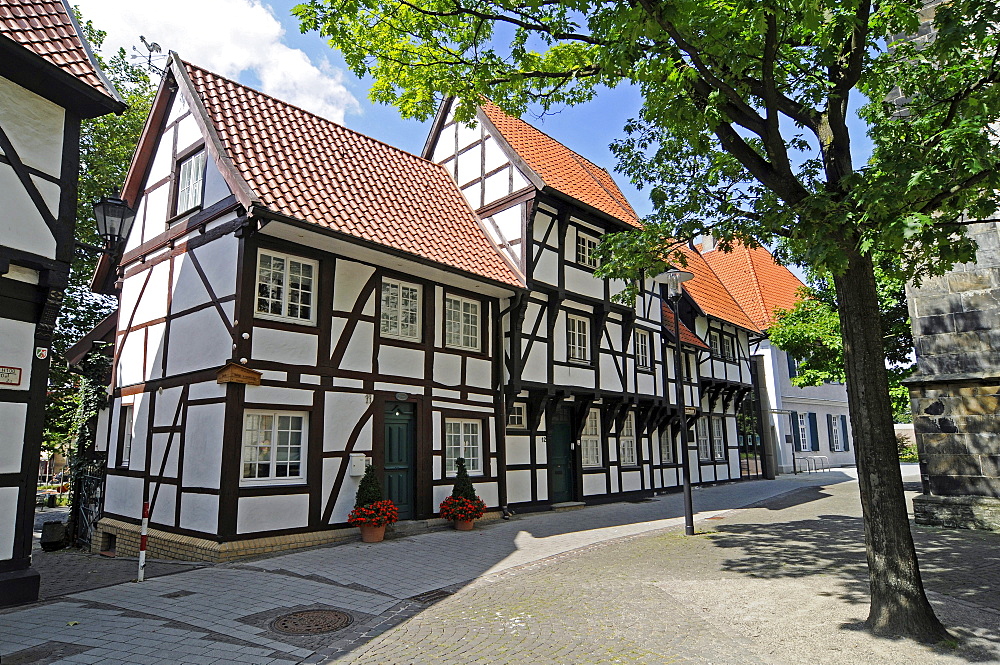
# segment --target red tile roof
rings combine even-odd
[[[709,346],[692,332],[682,321],[680,327],[680,336],[682,343],[709,350]],[[667,303],[662,303],[662,322],[665,332],[672,336],[674,331],[674,315],[673,311]]]
[[[486,102],[481,108],[484,115],[521,159],[535,172],[547,186],[621,221],[632,226],[640,226],[639,218],[608,172],[571,150],[561,143],[525,122],[507,114],[494,104]]]
[[[738,303],[760,329],[765,330],[775,322],[774,312],[778,309],[792,309],[801,299],[798,292],[805,285],[786,268],[776,263],[772,255],[763,247],[751,248],[739,243],[729,253],[716,249],[703,254],[703,258],[719,277]]]
[[[521,285],[521,279],[495,248],[445,168],[388,145],[225,78],[186,63],[185,68],[230,159],[255,196],[272,211],[411,254],[508,285]]]
[[[66,4],[61,0],[3,0],[0,4],[0,35],[10,39],[91,86],[99,92],[117,101],[117,94],[101,73],[88,47],[81,36]]]
[[[712,268],[700,253],[683,245],[680,249],[687,258],[687,266],[682,268],[694,274],[693,278],[683,283],[684,290],[689,294],[706,314],[754,332],[759,332],[760,329],[740,306]]]

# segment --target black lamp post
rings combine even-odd
[[[105,247],[101,248],[87,243],[77,242],[77,246],[90,251],[105,253],[113,253],[127,238],[135,219],[136,213],[123,199],[116,197],[104,197],[93,205],[98,235],[104,240]]]
[[[685,388],[683,382],[684,366],[680,335],[679,301],[683,292],[682,283],[693,278],[693,274],[687,271],[671,270],[663,275],[667,285],[667,295],[674,313],[675,367],[675,389],[679,415],[681,452],[682,456],[682,481],[685,523],[685,535],[695,535],[693,512],[693,506],[690,476],[689,446],[687,433]]]

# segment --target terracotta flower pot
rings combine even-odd
[[[377,526],[367,525],[362,525],[358,527],[360,528],[362,542],[367,543],[375,543],[383,541],[386,525]]]
[[[457,530],[466,531],[473,530],[474,524],[474,520],[454,520],[454,528]]]

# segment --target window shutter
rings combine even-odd
[[[844,415],[840,416],[841,431],[843,446],[843,451],[849,451],[850,449],[848,433],[847,417]]]
[[[797,377],[798,373],[797,362],[795,358],[790,354],[786,352],[786,359],[788,367],[789,378],[793,378]]]
[[[827,425],[828,429],[828,444],[830,452],[835,452],[834,441],[834,429],[838,424],[836,421],[834,416],[830,414],[826,414]]]
[[[794,451],[798,452],[802,450],[802,442],[799,427],[798,412],[794,411],[791,411],[791,416],[792,430],[794,445]]]
[[[810,431],[811,445],[811,451],[820,451],[819,442],[818,431],[817,414],[813,412],[808,412],[808,418]]]

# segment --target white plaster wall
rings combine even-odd
[[[280,405],[286,405],[289,410],[296,410],[303,406],[311,406],[313,402],[313,391],[294,388],[290,388],[267,386],[253,386],[247,385],[245,395],[245,403],[262,403]]]
[[[154,426],[158,427],[163,426],[169,426],[173,425],[175,416],[177,412],[177,405],[182,389],[181,387],[164,388],[162,392],[158,392],[156,402],[156,409],[154,415]],[[180,426],[180,420],[176,423]]]
[[[200,383],[191,384],[189,391],[189,399],[208,399],[222,397],[226,396],[226,384],[220,384],[214,380]]]
[[[469,385],[479,387],[488,388],[492,387],[492,361],[478,358],[467,358],[466,363],[466,380]]]
[[[165,183],[146,195],[145,223],[142,228],[142,242],[149,240],[166,230],[166,219],[168,218],[170,183]],[[147,182],[156,182],[150,178]]]
[[[461,357],[454,354],[449,353],[435,352],[433,362],[433,378],[435,382],[449,386],[455,386],[459,385],[461,378]]]
[[[231,236],[225,236],[193,250],[217,297],[221,298],[235,293],[237,245],[236,239]],[[172,311],[176,313],[210,301],[210,295],[187,254],[183,254],[174,259],[174,278],[172,300]]]
[[[172,375],[224,365],[232,356],[232,339],[216,310],[212,308],[198,311],[172,320],[170,333],[172,342],[168,349],[167,375]]]
[[[0,236],[6,246],[54,259],[56,246],[55,240],[31,199],[9,164],[0,163],[0,194],[3,202],[4,214],[0,216]]]
[[[594,388],[596,381],[596,373],[592,367],[582,365],[578,367],[574,366],[558,366],[554,368],[553,378],[556,385],[577,386],[588,388]]]
[[[104,408],[99,411],[97,417],[97,422],[95,436],[95,450],[100,451],[107,451],[108,447],[108,437],[110,430],[111,413],[110,409]]]
[[[61,170],[65,109],[3,77],[0,77],[0,124],[4,129],[20,160],[28,166],[58,177]]]
[[[218,497],[214,495],[190,493],[183,493],[181,502],[180,521],[179,527],[207,534],[216,534],[218,529]]]
[[[539,469],[535,470],[536,478],[537,501],[545,501],[548,499],[547,476],[547,471],[544,469]]]
[[[177,478],[179,450],[181,443],[181,435],[176,433],[172,436],[167,433],[152,433],[151,453],[149,471],[155,475],[160,475],[161,468],[163,477]]]
[[[552,285],[558,285],[558,271],[559,259],[557,251],[547,247],[542,249],[542,253],[532,275],[533,279]]]
[[[600,360],[601,378],[601,389],[608,390],[614,392],[622,392],[624,388],[618,374],[618,369],[613,358],[605,354],[601,354]]]
[[[378,358],[380,373],[411,378],[419,378],[423,376],[425,352],[420,350],[383,344],[379,346]]]
[[[509,503],[518,503],[531,501],[531,477],[532,471],[528,470],[507,471],[507,497]]]
[[[255,327],[252,336],[253,348],[252,356],[254,359],[293,364],[314,366],[316,362],[318,349],[318,338],[315,334],[293,332],[259,327]]]
[[[307,526],[308,518],[309,494],[296,494],[294,495],[284,495],[249,497],[241,497],[238,502],[237,533],[248,533],[284,529],[290,529]]]
[[[176,506],[176,486],[162,484],[159,488],[155,502],[151,506],[151,510],[150,521],[154,523],[169,526],[175,526]],[[150,497],[152,500],[153,494],[156,490],[156,482],[150,484]]]
[[[24,445],[24,428],[27,411],[27,404],[21,403],[0,402],[0,453],[0,473],[20,473],[22,452]],[[14,513],[0,513],[0,515],[11,515]]]
[[[334,288],[333,308],[338,311],[352,311],[361,290],[370,278],[374,271],[373,267],[341,259],[337,261]],[[368,302],[374,303],[375,294],[369,298]]]
[[[369,408],[368,396],[364,394],[327,392],[325,396],[323,451],[346,450],[348,439],[353,429]],[[371,417],[363,427],[355,444],[354,451],[359,452],[367,452],[371,451],[372,431],[372,420]]]
[[[368,322],[359,322],[354,333],[351,337],[340,365],[341,369],[370,373],[372,369],[372,352],[375,329],[375,325]]]
[[[483,131],[483,123],[479,122],[474,128],[465,123],[458,124],[457,139],[457,149],[459,151],[477,141],[482,137]]]
[[[142,503],[143,479],[123,476],[108,476],[106,481],[105,498],[105,512],[137,519],[141,517]]]
[[[0,522],[0,561],[9,560],[13,557],[13,543],[15,535],[15,520],[13,516],[17,514],[17,507],[19,492],[19,487],[1,487],[0,492],[0,515],[8,516]]]
[[[165,349],[163,345],[166,328],[166,323],[160,323],[150,326],[146,330],[146,366],[144,372],[144,376],[146,380],[151,380],[160,378],[164,375],[162,371],[163,365],[162,360]],[[175,339],[175,343],[179,341]]]
[[[188,115],[179,122],[176,127],[177,137],[177,152],[181,153],[203,139],[202,134],[198,125],[193,115]]]
[[[526,464],[530,464],[530,438],[526,435],[514,435],[508,434],[505,439],[506,462],[511,465]]]
[[[583,476],[583,494],[588,496],[605,494],[606,486],[604,474],[591,474],[585,473]]]
[[[484,154],[485,168],[486,172],[492,171],[509,162],[508,158],[494,136],[487,136],[484,142],[485,151]]]
[[[131,385],[143,382],[144,368],[145,330],[139,329],[119,338],[120,349],[117,374],[119,386]]]
[[[0,365],[8,367],[21,368],[21,381],[19,385],[2,385],[0,388],[7,390],[24,391],[29,390],[31,377],[31,366],[34,355],[34,333],[35,327],[32,323],[0,318]]]
[[[505,169],[494,174],[488,177],[485,182],[484,190],[485,203],[489,204],[504,197],[510,193],[510,189],[509,185],[510,181],[509,170]]]
[[[183,479],[185,487],[192,487],[216,489],[220,488],[220,474],[223,444],[223,432],[225,417],[225,404],[189,405],[187,413],[187,424],[185,432],[185,454],[183,462]]]
[[[229,187],[211,156],[207,156],[206,163],[206,169],[204,187],[204,199],[203,208],[207,208],[227,197],[232,193]],[[235,261],[233,265],[235,268]]]

